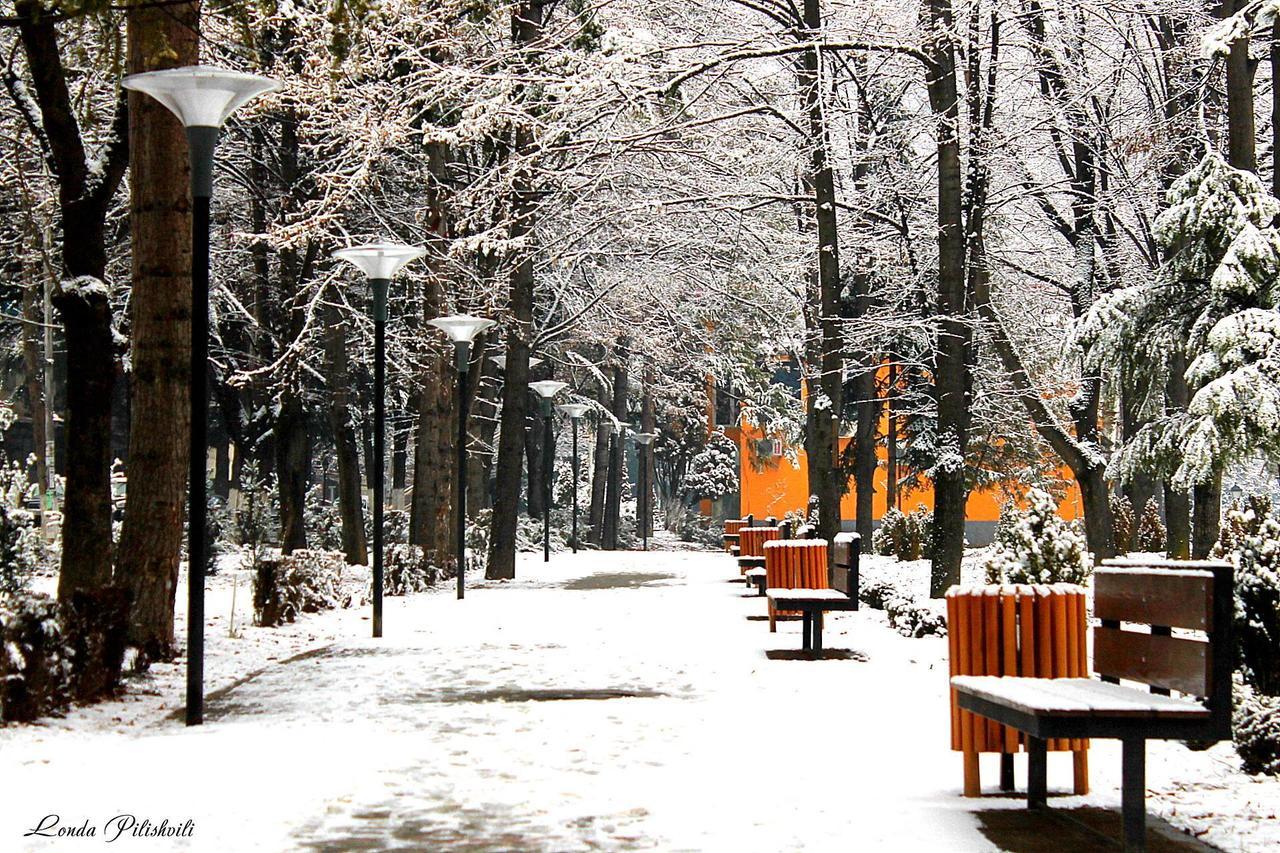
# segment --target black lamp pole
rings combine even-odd
[[[390,281],[384,278],[369,278],[373,294],[375,347],[374,374],[374,466],[375,470],[373,520],[374,547],[373,564],[373,616],[372,637],[377,638],[383,637],[383,595],[384,581],[383,552],[385,452],[385,328],[387,317],[387,299]]]
[[[549,562],[550,555],[549,536],[549,528],[552,494],[552,484],[554,460],[552,448],[552,402],[550,397],[542,397],[544,427],[543,434],[544,524],[544,562]]]
[[[572,553],[576,554],[578,545],[578,482],[580,470],[578,444],[578,417],[571,417],[572,429],[573,474],[572,491],[572,539],[571,543]]]
[[[642,534],[643,550],[648,551],[648,507],[649,495],[647,478],[648,472],[647,460],[648,444],[642,444],[639,461],[640,465],[641,510],[640,523]]]
[[[219,128],[192,125],[186,129],[191,167],[191,186],[193,205],[192,236],[192,282],[189,486],[188,524],[188,657],[186,695],[186,725],[200,725],[203,721],[203,675],[205,603],[204,594],[207,544],[205,540],[207,504],[207,408],[209,277],[209,239],[213,160]]]
[[[458,417],[456,449],[456,485],[455,492],[457,510],[455,514],[456,533],[457,587],[457,600],[463,600],[465,595],[466,483],[468,395],[467,383],[468,379],[471,343],[467,341],[455,341],[456,367],[457,371]]]

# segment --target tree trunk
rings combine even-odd
[[[305,498],[309,479],[311,446],[306,414],[296,392],[289,392],[283,402],[274,428],[275,446],[275,471],[279,490],[281,551],[285,555],[307,547],[305,524]]]
[[[627,475],[625,448],[625,433],[614,436],[610,446],[610,450],[601,547],[607,550],[617,550],[619,543],[623,489],[623,480]],[[627,424],[627,403],[629,386],[628,365],[630,341],[626,338],[620,338],[617,343],[614,370],[611,409],[614,417],[619,423]]]
[[[1221,505],[1222,471],[1216,468],[1209,482],[1196,484],[1193,491],[1192,559],[1207,559],[1219,536]]]
[[[499,386],[496,365],[491,358],[481,357],[478,362],[480,376],[472,406],[470,419],[473,436],[473,446],[468,457],[468,484],[467,507],[468,516],[473,518],[481,511],[490,507],[489,485],[493,462],[493,444],[497,433],[498,417],[496,396]]]
[[[965,459],[970,418],[969,395],[971,380],[969,362],[971,332],[967,316],[969,305],[965,268],[965,244],[956,65],[953,40],[954,22],[950,0],[927,0],[924,51],[928,59],[926,70],[930,106],[936,120],[938,171],[938,287],[937,296],[938,336],[933,366],[938,444],[933,476],[934,493],[933,552],[930,589],[932,597],[940,597],[948,587],[959,583],[964,542],[967,493]]]
[[[595,429],[595,439],[592,463],[592,473],[588,518],[589,532],[588,541],[598,546],[603,543],[603,524],[607,485],[609,477],[610,443],[612,435],[612,423],[602,415]]]
[[[443,570],[454,565],[457,557],[450,523],[455,485],[455,437],[457,421],[457,374],[453,362],[453,348],[437,341],[429,353],[424,354],[422,374],[418,378],[418,431],[415,442],[414,487],[410,510],[410,542],[421,546],[427,559]],[[431,272],[423,289],[423,318],[429,320],[444,314],[444,285],[439,276],[441,258],[433,254],[429,266]]]
[[[347,564],[364,565],[369,562],[364,525],[359,459],[355,430],[351,416],[350,379],[347,348],[347,328],[336,310],[331,310],[325,337],[328,396],[328,418],[334,440],[338,479],[337,501],[341,520],[341,541]]]
[[[131,314],[132,405],[126,506],[116,571],[133,594],[128,640],[150,660],[166,660],[174,654],[174,607],[186,507],[190,441],[190,384],[192,325],[191,262],[192,234],[187,145],[183,125],[160,103],[141,93],[130,93],[130,162],[132,275]],[[127,17],[129,74],[198,63],[198,2],[172,6],[130,9]]]
[[[526,508],[528,516],[541,519],[545,512],[544,498],[545,492],[544,449],[542,416],[536,412],[531,412],[525,426]]]
[[[643,500],[649,511],[641,520],[641,525],[637,532],[644,536],[653,537],[654,493],[657,482],[655,460],[655,452],[657,445],[656,438],[647,453],[642,454],[642,463],[645,469],[640,480],[645,483],[649,494]],[[657,433],[656,415],[652,393],[654,374],[652,365],[646,362],[642,375],[643,381],[643,388],[641,406],[641,431],[648,433]],[[641,504],[637,503],[638,511]]]
[[[112,539],[110,485],[112,400],[118,364],[106,275],[105,219],[124,172],[128,157],[127,108],[123,99],[117,103],[111,141],[93,180],[61,59],[54,19],[37,0],[18,0],[19,35],[32,81],[31,88],[50,149],[50,159],[58,187],[63,283],[52,300],[63,322],[66,346],[67,408],[64,438],[66,482],[62,531],[63,545],[57,597],[66,604],[77,589],[93,593],[111,582]]]
[[[830,542],[841,529],[841,498],[847,484],[838,462],[839,427],[843,392],[843,342],[840,332],[840,291],[839,244],[834,174],[829,161],[829,143],[822,86],[821,55],[817,48],[805,50],[800,58],[799,81],[806,114],[809,157],[807,182],[813,194],[816,240],[816,262],[810,276],[810,291],[804,313],[806,324],[806,378],[807,382],[805,443],[809,494],[818,500],[817,534]],[[803,17],[806,33],[817,34],[822,30],[821,0],[804,0]]]
[[[46,392],[49,374],[43,353],[43,310],[44,278],[37,265],[24,265],[22,347],[27,395],[29,403],[33,434],[33,452],[38,490],[43,519],[46,492],[49,482],[49,464],[53,461],[47,458],[47,401],[52,395]],[[32,239],[38,239],[38,235],[31,234]]]
[[[1232,42],[1226,64],[1226,82],[1228,129],[1228,162],[1236,168],[1257,173],[1255,146],[1255,125],[1253,83],[1254,68],[1249,58],[1250,38],[1246,35]],[[1248,0],[1223,0],[1220,9],[1224,18],[1246,7]]]

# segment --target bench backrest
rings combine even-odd
[[[829,571],[829,587],[845,594],[855,601],[855,609],[859,594],[860,535],[852,532],[841,532],[834,538],[832,559]]]
[[[787,540],[792,538],[792,523],[785,520],[778,525],[779,531],[779,538],[783,540]]]
[[[796,530],[796,538],[801,539],[810,539],[814,538],[816,534],[816,529],[811,525],[807,524],[803,524]]]
[[[1094,613],[1101,623],[1094,630],[1094,670],[1106,681],[1123,679],[1147,684],[1153,692],[1164,693],[1175,690],[1204,700],[1211,713],[1208,737],[1229,737],[1232,708],[1233,631],[1234,609],[1233,569],[1227,562],[1118,559],[1106,561],[1093,575]],[[1172,635],[1172,628],[1203,632],[1205,638]],[[1148,630],[1134,630],[1135,625],[1146,625]]]

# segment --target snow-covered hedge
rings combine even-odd
[[[447,575],[438,567],[433,565],[427,560],[422,548],[416,545],[396,545],[387,546],[384,553],[384,594],[388,596],[401,596],[425,591]],[[453,576],[451,572],[446,576]]]
[[[1280,697],[1263,695],[1242,684],[1237,684],[1233,728],[1233,739],[1245,772],[1280,775]]]
[[[72,673],[72,648],[65,631],[62,611],[57,602],[49,596],[24,592],[15,594],[0,594],[0,721],[29,721],[62,707],[70,702],[73,694]]]
[[[908,637],[947,636],[945,615],[928,601],[915,601],[892,584],[883,579],[862,584],[859,593],[860,601],[875,609],[884,609],[890,626],[903,635]]]
[[[874,553],[884,556],[893,556],[900,560],[907,561],[931,558],[931,548],[932,512],[921,506],[909,514],[905,514],[896,508],[890,508],[881,518],[879,527],[872,534],[872,548]]]
[[[739,487],[738,474],[737,449],[733,441],[721,432],[716,432],[709,436],[703,449],[691,459],[683,483],[685,494],[694,499],[715,499],[737,491]]]
[[[1130,500],[1122,495],[1112,495],[1109,502],[1113,521],[1113,540],[1118,553],[1125,553],[1129,551],[1134,540],[1135,526],[1134,508]]]
[[[1075,526],[1058,516],[1055,500],[1044,490],[1032,488],[1026,494],[1027,509],[1020,511],[1009,511],[1010,519],[1000,525],[994,547],[985,565],[988,582],[1022,584],[1082,583],[1091,572],[1091,562],[1084,535]]]
[[[1213,554],[1231,560],[1235,566],[1236,628],[1238,656],[1245,679],[1260,692],[1269,696],[1280,696],[1280,523],[1273,517],[1270,499],[1254,496],[1242,507],[1233,507],[1228,513]]]
[[[267,556],[259,561],[254,581],[254,606],[256,623],[261,626],[274,626],[294,621],[300,613],[313,613],[346,605],[340,586],[341,579],[346,566],[344,555],[340,553],[302,549],[287,556]]]

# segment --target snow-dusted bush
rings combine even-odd
[[[990,583],[1018,583],[1041,584],[1083,582],[1091,572],[1091,562],[1083,533],[1058,515],[1055,502],[1049,493],[1038,488],[1030,488],[1026,494],[1027,509],[1017,512],[1014,522],[1001,528],[992,551],[985,564],[987,578]]]
[[[1235,629],[1239,659],[1245,679],[1260,692],[1269,696],[1280,696],[1280,524],[1270,513],[1270,501],[1264,498],[1251,498],[1246,507],[1229,510],[1213,555],[1232,560],[1235,569],[1236,617]]]
[[[1160,552],[1166,548],[1167,540],[1167,530],[1161,518],[1159,509],[1154,499],[1148,499],[1139,520],[1138,537],[1138,549],[1143,552]]]
[[[304,507],[304,524],[308,534],[308,541],[323,550],[342,550],[342,522],[340,510],[337,502],[323,499],[323,486],[317,484],[306,492]]]
[[[313,613],[346,605],[340,589],[341,578],[346,566],[342,553],[303,549],[286,556],[268,556],[259,559],[254,580],[254,607],[256,624],[263,626],[274,626],[294,621],[300,613]]]
[[[716,432],[708,437],[705,447],[691,459],[683,484],[686,496],[696,500],[716,499],[739,490],[737,449],[733,441],[721,432]]]
[[[945,615],[928,602],[915,601],[886,580],[874,580],[860,585],[859,600],[871,608],[885,611],[889,625],[899,633],[907,637],[946,636],[947,631]]]
[[[46,544],[36,515],[22,507],[31,487],[24,472],[18,465],[0,467],[0,593],[7,592],[12,593],[24,588],[40,567],[56,565],[56,553]]]
[[[713,524],[712,520],[691,509],[681,507],[679,515],[676,520],[674,531],[681,540],[687,542],[692,542],[715,548],[721,547],[723,540],[723,528],[719,525]]]
[[[1134,508],[1128,498],[1122,495],[1111,495],[1110,500],[1110,505],[1113,521],[1113,540],[1118,553],[1125,553],[1129,551],[1132,544],[1135,527]]]
[[[1236,750],[1242,761],[1243,768],[1246,772],[1280,775],[1280,697],[1259,694],[1244,684],[1237,684],[1236,689],[1233,725],[1233,739]]]
[[[930,558],[931,550],[932,513],[920,505],[915,511],[905,514],[896,508],[891,508],[882,516],[879,527],[873,532],[872,547],[875,553],[884,556],[894,556],[900,560],[907,561]]]
[[[422,548],[416,545],[404,545],[396,544],[385,547],[384,556],[384,594],[388,596],[401,596],[425,591],[444,577],[453,577],[452,572],[445,572],[430,563],[426,558]]]
[[[15,594],[0,594],[0,721],[24,721],[34,719],[68,704],[73,696],[72,673],[72,649],[65,632],[61,609],[55,600],[45,595],[22,592]]]

